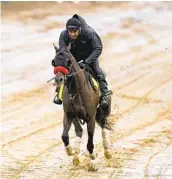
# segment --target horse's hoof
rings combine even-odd
[[[91,155],[90,153],[90,157],[92,160],[96,160],[94,159],[98,156],[97,155],[96,153],[92,153]]]
[[[66,149],[67,154],[70,156],[74,155],[75,153],[75,151],[69,146],[67,146]]]
[[[111,154],[110,150],[105,150],[104,153],[105,158],[107,159],[111,159],[112,158],[112,154]]]
[[[78,154],[75,154],[73,160],[73,164],[74,166],[78,166],[79,164],[79,159]]]

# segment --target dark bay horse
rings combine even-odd
[[[88,136],[87,149],[90,155],[90,159],[95,159],[93,139],[94,135],[95,125],[95,121],[101,126],[102,130],[103,143],[104,149],[104,153],[106,158],[111,158],[111,154],[107,140],[106,141],[105,129],[110,129],[110,125],[108,125],[106,118],[110,115],[111,109],[111,96],[108,97],[109,102],[109,106],[102,107],[99,105],[100,95],[99,90],[96,91],[91,84],[89,77],[89,72],[85,68],[81,69],[77,61],[70,52],[70,46],[59,49],[54,45],[56,52],[55,58],[52,61],[52,65],[54,66],[55,80],[55,84],[58,86],[64,85],[63,94],[63,108],[64,112],[63,123],[63,130],[62,139],[66,148],[67,155],[74,155],[73,161],[74,165],[79,165],[79,159],[78,155],[80,151],[80,144],[83,131],[81,124],[86,123],[87,125]],[[74,125],[76,134],[78,138],[78,146],[72,149],[70,145],[68,132],[69,132],[72,122]],[[96,166],[90,165],[92,167],[91,170],[96,170]]]

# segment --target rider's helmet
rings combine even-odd
[[[82,26],[81,25],[80,21],[76,18],[71,18],[67,21],[66,26],[67,31],[68,30],[72,28],[78,29]]]

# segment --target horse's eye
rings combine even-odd
[[[52,62],[52,66],[55,66],[55,62],[53,58]]]
[[[64,81],[63,80],[62,76],[60,79],[60,82]]]
[[[68,59],[66,59],[67,65],[68,67],[70,64],[70,60]]]

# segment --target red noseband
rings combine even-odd
[[[60,71],[61,72],[66,75],[69,73],[68,69],[64,67],[60,66],[58,66],[54,68],[54,74],[55,74]]]

